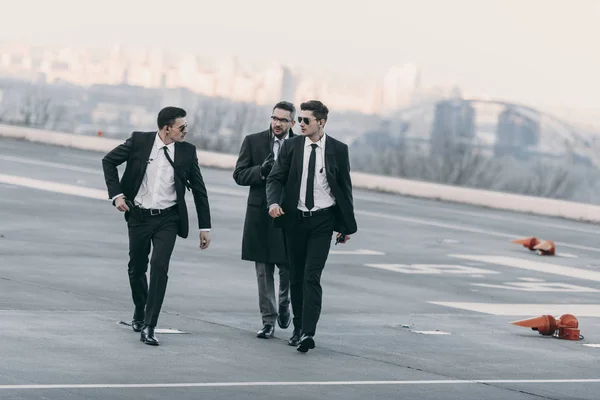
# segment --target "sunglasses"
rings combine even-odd
[[[177,129],[181,132],[185,132],[183,131],[187,130],[187,124],[185,124],[177,128],[175,129]]]
[[[307,117],[298,117],[298,122],[300,123],[304,122],[304,124],[309,125],[311,121],[312,120]]]

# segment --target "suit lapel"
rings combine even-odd
[[[147,169],[148,163],[155,139],[155,135],[149,134],[139,135],[143,140],[139,149],[139,155],[140,159],[139,166],[135,168],[139,170],[138,175],[134,175],[133,185],[133,196],[136,196],[138,191],[141,186],[142,181]]]
[[[143,146],[140,150],[140,158],[142,161],[142,166],[140,174],[140,182],[146,171],[148,165],[148,161],[150,157],[154,144],[156,137],[157,136],[149,134],[144,136],[147,138]]]
[[[264,131],[262,136],[261,134],[262,139],[263,137],[263,141],[265,148],[265,154],[267,155],[271,153],[273,148],[274,140],[274,138],[269,128],[269,130]],[[266,156],[262,157],[263,161]]]
[[[328,181],[335,180],[334,172],[337,166],[336,162],[335,151],[336,151],[335,146],[332,140],[327,135],[325,145],[325,167],[327,175]]]
[[[174,157],[175,157],[173,161],[175,165],[179,167],[180,166],[185,164],[184,155],[181,149],[181,143],[179,142],[175,142],[174,145]]]
[[[297,147],[295,153],[297,156],[295,160],[296,168],[297,182],[301,183],[302,177],[303,166],[304,150],[305,138],[300,139],[302,140],[297,140]],[[300,187],[300,185],[297,186]]]

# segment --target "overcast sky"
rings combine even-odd
[[[234,55],[251,63],[275,61],[310,69],[325,79],[333,74],[361,79],[379,77],[391,66],[412,62],[422,66],[425,84],[458,84],[467,91],[523,102],[531,105],[588,108],[600,108],[600,0],[369,0],[360,2],[336,0],[310,0],[290,2],[271,0],[170,0],[166,1],[146,0],[17,0],[4,7],[0,35],[1,40],[23,40],[36,44],[88,45],[95,47],[109,46],[118,43],[128,46],[156,45],[171,49],[175,55],[190,52],[210,58]]]

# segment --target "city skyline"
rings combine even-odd
[[[290,68],[280,63],[272,63],[260,68],[253,67],[235,58],[229,58],[212,63],[190,54],[174,60],[162,50],[155,48],[130,50],[118,45],[100,52],[84,48],[35,46],[25,43],[0,44],[0,76],[10,77],[36,83],[50,84],[64,82],[85,87],[93,85],[119,85],[124,84],[154,89],[167,88],[185,88],[195,93],[211,97],[222,97],[238,101],[255,103],[260,105],[273,104],[282,99],[298,103],[310,98],[320,98],[338,111],[356,111],[367,114],[391,115],[417,101],[431,101],[450,96],[451,88],[428,87],[423,85],[419,67],[412,64],[392,67],[382,76],[358,87],[351,82],[333,83]]]
[[[75,0],[58,0],[51,3],[29,0],[23,0],[10,6],[12,11],[26,19],[10,18],[0,28],[0,41],[22,40],[41,45],[56,44],[66,46],[108,47],[117,44],[128,46],[155,46],[171,50],[175,59],[191,53],[212,60],[235,56],[249,64],[267,64],[274,61],[312,74],[318,80],[362,82],[384,75],[389,68],[411,63],[419,66],[431,85],[458,86],[464,91],[502,99],[508,99],[545,109],[557,108],[587,110],[598,109],[600,84],[595,77],[600,62],[593,51],[595,38],[600,36],[600,27],[596,24],[600,11],[600,4],[591,0],[579,0],[566,4],[559,0],[499,1],[456,0],[452,2],[428,0],[418,2],[371,0],[368,7],[356,7],[337,0],[322,1],[308,0],[292,5],[270,0],[251,2],[224,0],[218,2],[173,0],[166,5],[156,1],[130,0],[126,2],[107,0],[100,5],[85,9]]]

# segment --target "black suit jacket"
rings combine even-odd
[[[240,148],[239,154],[233,174],[234,181],[241,186],[249,186],[249,191],[242,240],[242,259],[251,261],[280,264],[286,262],[286,252],[281,229],[275,228],[273,219],[268,215],[266,192],[266,178],[261,177],[260,168],[265,159],[274,157],[273,150],[274,137],[270,129],[245,136]],[[288,139],[294,137],[294,133],[290,129]]]
[[[139,190],[148,164],[148,160],[158,132],[133,132],[127,140],[104,156],[102,162],[109,200],[122,192],[127,199],[133,201]],[[211,229],[211,219],[207,192],[199,166],[195,146],[186,142],[175,142],[174,146],[175,152],[174,164],[191,187],[194,199],[200,229]],[[189,231],[189,225],[187,208],[185,200],[185,184],[175,172],[175,184],[180,220],[178,235],[183,238],[187,238]],[[120,182],[117,167],[126,161],[127,165]],[[127,211],[124,218],[128,219]]]
[[[266,188],[268,206],[277,203],[282,207],[284,214],[274,220],[281,220],[282,226],[287,227],[292,226],[295,218],[300,193],[303,165],[305,137],[301,135],[284,141],[273,168],[267,179]],[[354,214],[352,190],[348,149],[347,145],[327,135],[325,145],[325,171],[330,188],[336,202],[335,210],[336,220],[334,228],[337,233],[352,234],[358,230]]]

